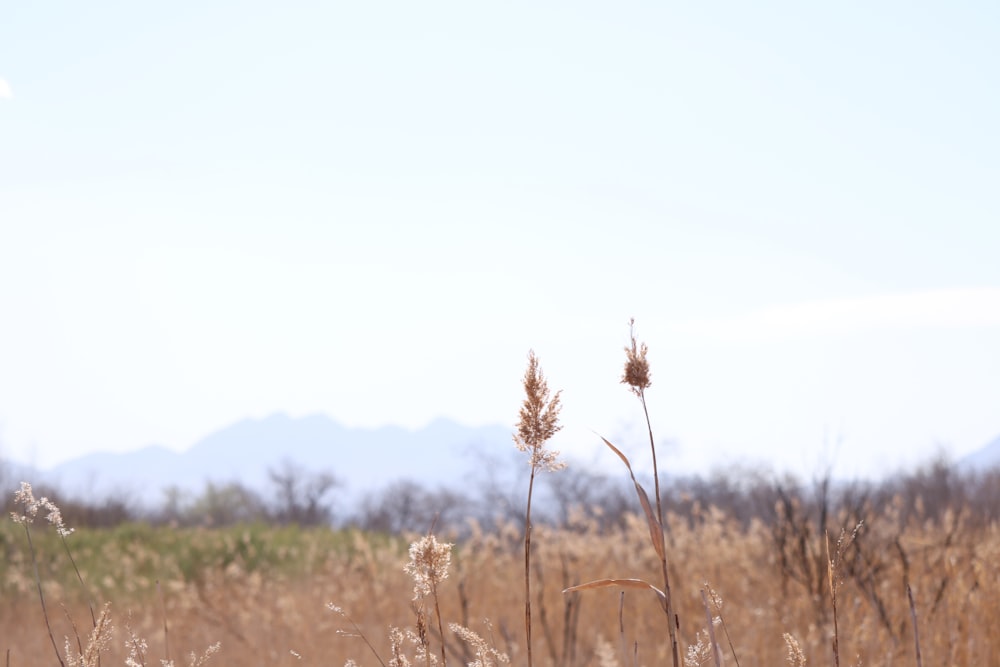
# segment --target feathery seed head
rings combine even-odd
[[[509,663],[509,657],[491,646],[479,635],[467,627],[456,623],[450,623],[448,628],[461,639],[474,651],[476,659],[468,663],[469,667],[494,667],[501,663]]]
[[[704,584],[704,588],[707,592],[708,596],[711,600],[717,611],[721,611],[723,604],[723,600],[716,590],[714,590],[706,581]]]
[[[52,525],[54,526],[59,534],[64,537],[70,535],[73,531],[73,529],[66,528],[62,519],[60,510],[56,505],[44,498],[41,500],[46,503],[46,506],[49,511],[45,519]]]
[[[519,413],[520,417],[514,439],[516,447],[521,451],[530,453],[530,466],[541,470],[554,471],[562,468],[566,465],[558,461],[559,452],[545,449],[545,443],[563,427],[558,422],[561,405],[560,401],[561,391],[556,392],[551,398],[547,382],[534,352],[530,350],[528,358],[528,367],[524,373],[523,384],[526,396]]]
[[[452,545],[448,543],[439,543],[433,535],[427,535],[411,544],[409,550],[410,562],[405,565],[404,569],[412,578],[414,582],[414,601],[430,594],[435,586],[447,577],[451,559],[451,551]]]
[[[626,361],[621,383],[628,385],[633,393],[641,397],[646,389],[651,386],[650,370],[647,358],[648,346],[644,343],[638,345],[634,331],[634,317],[630,321],[630,334],[631,346],[624,348],[626,353]]]
[[[403,631],[396,627],[391,626],[389,632],[390,642],[390,646],[392,657],[389,661],[389,667],[410,667],[410,661],[403,652],[403,645],[405,637]]]
[[[788,664],[792,667],[805,667],[806,663],[806,658],[798,642],[795,637],[788,633],[784,633],[783,637],[785,641],[787,649],[787,658]]]
[[[128,623],[126,623],[126,631],[128,636],[124,643],[128,653],[125,660],[126,667],[142,667],[145,663],[145,657],[148,651],[148,644],[145,638],[140,637],[136,635]]]
[[[712,649],[709,636],[707,632],[700,629],[696,635],[696,643],[689,645],[684,658],[684,667],[700,667],[708,663],[712,655]]]
[[[62,518],[60,509],[50,500],[46,496],[36,500],[33,494],[33,490],[30,483],[22,481],[19,488],[14,495],[14,504],[22,507],[22,513],[12,512],[11,517],[15,523],[26,524],[31,524],[40,510],[47,510],[46,520],[55,527],[58,533],[63,537],[70,535],[73,531],[65,526]]]
[[[100,663],[100,653],[108,648],[111,638],[112,628],[110,612],[110,602],[105,604],[89,637],[87,645],[82,653],[76,653],[68,637],[65,638],[66,664],[70,667],[97,667]]]
[[[22,513],[12,512],[11,517],[14,522],[24,524],[31,523],[37,514],[39,506],[33,495],[33,491],[30,483],[22,481],[19,488],[14,494],[14,504],[22,506]]]
[[[190,667],[201,667],[208,662],[211,657],[218,653],[221,649],[221,642],[216,642],[208,647],[199,657],[195,652],[191,651],[188,656],[188,663]]]

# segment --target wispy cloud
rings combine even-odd
[[[0,77],[0,99],[11,99],[13,95],[11,88],[8,82],[4,79]]]
[[[782,305],[755,311],[741,316],[692,320],[680,323],[676,328],[685,333],[704,335],[727,340],[768,340],[817,335],[845,334],[874,330],[938,327],[954,328],[1000,326],[1000,287],[947,289],[901,294],[890,294],[859,298],[816,301]]]

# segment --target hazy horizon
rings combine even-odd
[[[118,451],[99,449],[72,455],[63,460],[53,461],[43,467],[30,459],[7,456],[0,450],[0,463],[7,462],[34,469],[42,473],[50,473],[93,454],[104,455],[139,453],[151,450],[166,450],[178,455],[184,455],[221,436],[231,434],[237,429],[278,422],[294,424],[309,420],[327,421],[351,434],[371,434],[399,432],[401,439],[442,426],[455,426],[472,431],[508,428],[500,424],[469,425],[448,418],[438,417],[423,425],[412,427],[386,424],[375,427],[349,427],[321,412],[294,416],[280,410],[261,417],[238,420],[216,428],[184,447],[169,447],[157,442]],[[836,442],[818,449],[812,463],[803,458],[797,464],[754,457],[752,453],[735,454],[726,461],[714,461],[705,466],[690,457],[678,443],[657,437],[662,473],[668,475],[709,477],[719,473],[730,474],[745,471],[780,474],[789,473],[805,480],[824,475],[828,467],[835,471],[842,470],[838,460],[841,453]],[[898,474],[905,474],[942,460],[959,465],[972,454],[990,450],[991,454],[998,437],[969,452],[959,453],[941,443],[920,457],[912,458],[878,470],[869,470],[846,474],[834,472],[841,479],[864,479],[876,481]],[[568,438],[558,434],[553,444],[564,448],[559,457],[573,468],[580,468],[591,473],[605,471],[607,464],[616,460],[594,431]],[[648,440],[643,440],[635,430],[627,429],[608,437],[629,455],[636,471],[641,474],[650,474],[652,470],[648,454]],[[506,458],[519,458],[513,445],[503,438],[496,443],[496,450],[487,450],[499,460]],[[421,459],[433,454],[431,450],[421,449]],[[302,459],[286,457],[291,464],[302,464]],[[247,442],[248,445],[259,447],[260,442]],[[350,455],[353,449],[348,449],[340,453]],[[586,442],[576,439],[586,435]],[[100,474],[96,470],[85,474]]]

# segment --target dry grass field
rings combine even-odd
[[[126,664],[132,634],[148,646],[139,664],[155,665],[168,657],[180,665],[218,642],[221,648],[212,662],[225,665],[336,664],[381,664],[359,635],[363,633],[386,665],[391,660],[390,628],[416,628],[414,581],[406,571],[408,539],[355,533],[250,527],[213,530],[127,527],[83,532],[67,537],[97,614],[107,600],[114,629],[101,659],[104,665]],[[914,628],[906,587],[911,586],[923,665],[996,665],[1000,644],[1000,536],[995,525],[972,525],[952,513],[935,522],[915,516],[903,524],[889,512],[869,518],[845,550],[836,573],[840,665],[918,665]],[[722,664],[748,666],[791,664],[785,634],[795,639],[809,665],[834,664],[832,611],[824,540],[813,534],[782,553],[775,548],[775,527],[756,522],[745,526],[708,507],[693,520],[668,515],[666,543],[684,665],[716,664],[706,639],[707,620],[701,590],[721,597],[721,610],[709,595],[710,614],[723,620],[714,627]],[[534,660],[542,665],[670,665],[668,633],[655,593],[614,587],[563,594],[568,586],[607,577],[656,579],[659,565],[644,518],[634,514],[618,530],[600,530],[590,518],[559,528],[535,526],[533,565]],[[448,663],[474,662],[473,648],[447,627],[453,622],[472,629],[515,664],[525,664],[522,530],[512,524],[478,528],[452,551],[449,571],[437,586]],[[0,648],[12,666],[57,664],[39,602],[30,556],[19,525],[4,527]],[[78,633],[84,646],[93,625],[85,596],[56,534],[33,525],[41,581],[53,633],[60,648]],[[424,625],[435,656],[442,641],[436,621]],[[413,662],[418,646],[404,641],[403,648]]]
[[[827,479],[809,494],[775,485],[762,513],[741,512],[749,497],[722,506],[691,498],[660,503],[671,494],[655,474],[653,484],[627,479],[636,511],[608,518],[603,507],[578,505],[560,522],[532,522],[530,503],[536,473],[560,474],[558,454],[546,448],[549,437],[558,430],[559,393],[551,394],[533,354],[523,380],[526,394],[515,436],[516,447],[527,453],[525,515],[522,521],[470,522],[459,533],[392,535],[358,530],[241,525],[209,529],[133,523],[68,532],[56,507],[22,484],[0,531],[0,657],[8,667],[43,665],[383,665],[542,665],[556,667],[659,665],[759,667],[781,665],[1000,665],[1000,537],[994,509],[976,509],[964,498],[925,498],[919,493],[833,495]],[[622,380],[645,407],[645,390],[650,386],[646,350],[632,339]],[[631,462],[608,442],[628,475]]]

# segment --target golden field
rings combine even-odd
[[[243,526],[209,529],[124,525],[114,529],[81,530],[65,538],[85,583],[79,582],[60,539],[52,528],[36,522],[31,528],[48,614],[58,646],[79,634],[84,645],[93,625],[87,603],[88,592],[97,612],[108,601],[114,632],[101,659],[103,665],[126,665],[128,630],[148,642],[145,665],[169,658],[180,664],[219,641],[215,665],[343,664],[350,659],[373,666],[380,663],[344,616],[329,610],[329,602],[344,609],[387,665],[390,659],[389,627],[415,627],[413,580],[404,570],[410,538],[349,531]],[[847,543],[837,570],[840,664],[917,665],[916,644],[906,585],[912,588],[923,665],[995,665],[1000,647],[1000,536],[995,523],[975,521],[950,509],[933,518],[892,504],[868,517],[852,542]],[[689,649],[705,648],[706,610],[700,591],[712,588],[722,600],[721,610],[710,604],[723,664],[750,666],[788,664],[785,633],[796,639],[809,665],[834,664],[832,613],[825,537],[816,533],[811,520],[781,514],[771,526],[757,519],[745,524],[716,508],[695,509],[685,516],[667,513],[666,546],[684,664],[715,664],[710,650],[688,657]],[[610,528],[582,508],[564,527],[534,526],[533,595],[534,661],[542,665],[662,665],[671,662],[663,612],[653,592],[608,588],[563,594],[566,587],[607,577],[656,580],[659,566],[644,517],[632,514]],[[452,621],[476,631],[514,664],[524,664],[523,528],[510,523],[475,527],[453,549],[450,571],[438,586],[447,662],[458,665],[474,661],[468,645],[447,628]],[[12,666],[57,664],[44,621],[23,526],[7,521],[2,531],[2,592],[0,650]],[[858,517],[844,513],[831,519],[833,556],[840,525],[851,527]],[[442,640],[432,623],[429,641],[435,648]]]

